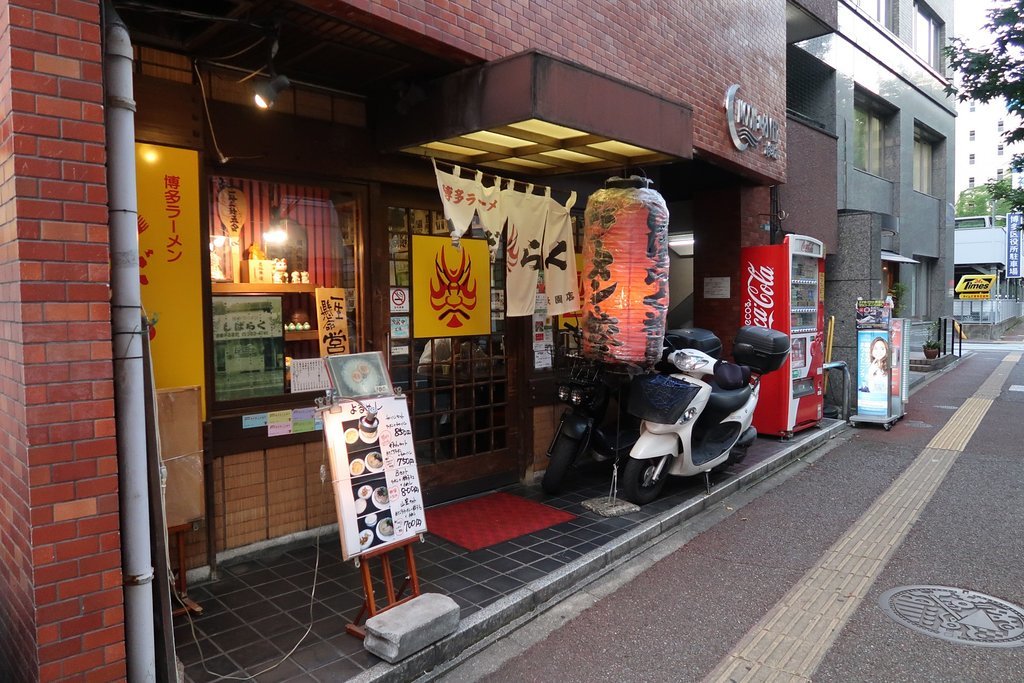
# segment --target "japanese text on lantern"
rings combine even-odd
[[[321,356],[349,353],[350,349],[345,290],[341,288],[316,288],[316,302],[320,349]]]
[[[181,258],[183,246],[180,235],[177,230],[176,220],[181,214],[180,177],[171,175],[164,175],[164,203],[165,213],[169,221],[170,232],[167,237],[166,248],[168,262],[174,262]]]

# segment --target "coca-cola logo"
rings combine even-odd
[[[746,287],[746,300],[744,304],[744,324],[773,328],[775,300],[775,279],[774,268],[767,266],[756,266],[748,261],[747,267],[748,277]]]

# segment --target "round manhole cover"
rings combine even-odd
[[[920,585],[895,588],[884,593],[878,601],[884,612],[896,622],[926,635],[958,643],[990,647],[1016,647],[1024,645],[1024,609],[1005,601],[980,593],[955,587]]]

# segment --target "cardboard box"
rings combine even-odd
[[[157,390],[157,416],[161,458],[167,469],[167,479],[165,499],[168,526],[177,526],[205,518],[201,392],[199,386],[190,386]]]

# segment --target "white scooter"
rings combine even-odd
[[[709,472],[720,471],[744,458],[757,433],[751,424],[759,393],[759,377],[780,367],[789,353],[790,340],[784,333],[763,327],[745,326],[736,335],[733,351],[734,363],[715,359],[708,351],[717,355],[721,342],[708,330],[693,330],[686,347],[666,352],[665,359],[678,369],[680,373],[648,375],[635,379],[630,389],[629,410],[642,419],[640,435],[630,452],[621,476],[624,498],[638,504],[648,504],[658,497],[669,475],[691,476],[703,473],[710,490]]]

